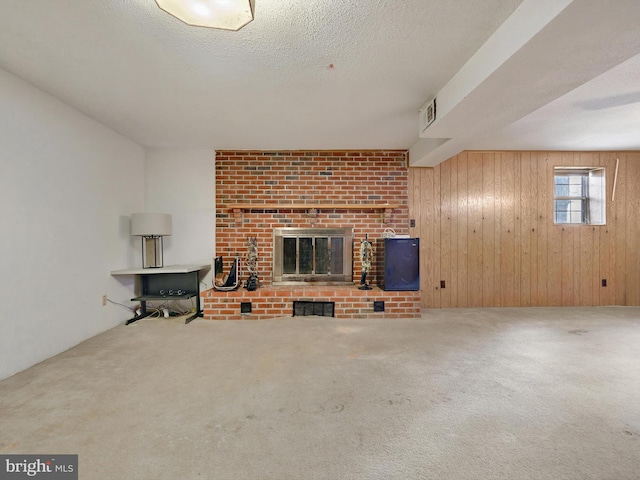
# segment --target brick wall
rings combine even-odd
[[[271,284],[273,251],[273,229],[280,227],[352,227],[354,232],[354,278],[360,279],[359,242],[368,234],[370,240],[382,237],[385,228],[393,228],[397,234],[409,234],[407,151],[374,151],[216,151],[216,198],[217,214],[216,237],[216,254],[224,256],[227,260],[236,255],[246,258],[247,238],[257,237],[259,254],[258,271],[261,285]],[[363,209],[348,210],[336,209],[321,209],[314,215],[304,210],[279,209],[246,211],[234,215],[228,205],[235,203],[270,204],[322,203],[363,205]],[[401,205],[383,223],[383,212],[364,208],[368,204],[381,204],[386,203]]]

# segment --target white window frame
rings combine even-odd
[[[553,217],[555,225],[606,225],[606,180],[604,167],[566,167],[556,166],[554,170],[554,186]],[[581,181],[581,191],[579,195],[570,195],[571,184],[568,184],[567,195],[558,195],[557,177],[579,177]],[[558,201],[580,202],[580,217],[578,222],[571,214],[571,210],[558,210]],[[568,218],[560,219],[560,212],[568,213]]]

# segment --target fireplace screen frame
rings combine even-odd
[[[273,279],[273,285],[297,285],[313,283],[315,285],[340,285],[353,284],[353,228],[310,228],[284,227],[274,229]],[[310,274],[299,273],[299,248],[297,249],[296,262],[296,273],[285,273],[283,268],[284,262],[284,238],[296,238],[299,245],[299,238],[312,238],[315,258],[316,238],[341,238],[343,246],[341,267],[343,272],[338,274],[332,272],[326,273],[317,273],[313,270]],[[331,239],[326,243],[331,244]]]

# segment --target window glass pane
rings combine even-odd
[[[555,218],[555,223],[569,223],[569,216],[568,212],[569,208],[569,200],[555,200],[554,204],[555,206],[554,210]]]
[[[554,196],[569,196],[569,178],[566,176],[555,176],[555,183]]]
[[[569,209],[572,211],[577,211],[581,212],[582,210],[582,204],[583,204],[582,200],[570,200],[570,204]]]
[[[568,196],[575,196],[573,197],[583,196],[583,190],[581,185],[570,185],[569,187],[569,191]]]
[[[554,212],[554,219],[555,223],[584,223],[584,212],[583,208],[584,202],[583,200],[555,200],[554,203],[555,207]]]
[[[324,237],[315,237],[315,274],[327,274],[329,270],[329,259],[328,238]]]
[[[579,212],[573,211],[571,211],[570,214],[570,223],[582,223],[582,212],[578,211]]]
[[[569,191],[569,196],[584,196],[583,189],[583,184],[584,176],[570,176]]]
[[[555,190],[554,195],[557,196],[568,196],[569,194],[569,185],[557,184],[555,186]]]

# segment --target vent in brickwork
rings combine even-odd
[[[335,306],[335,302],[305,301],[293,301],[293,316],[323,316],[334,317]]]

